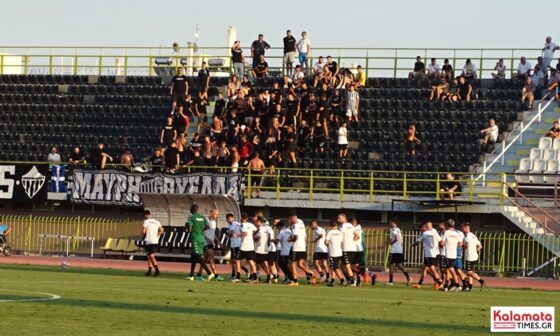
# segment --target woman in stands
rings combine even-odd
[[[405,146],[407,152],[410,156],[415,157],[417,153],[417,149],[421,142],[416,136],[416,129],[415,125],[411,124],[408,129],[406,142]]]

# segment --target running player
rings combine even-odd
[[[422,232],[417,241],[411,246],[415,246],[421,243],[423,248],[424,262],[421,276],[417,284],[413,285],[414,288],[420,288],[427,273],[434,279],[433,289],[437,289],[443,286],[443,281],[439,276],[436,268],[437,262],[437,257],[439,254],[439,243],[441,238],[437,232],[432,226],[432,222],[427,221],[422,224],[421,230]]]
[[[358,222],[357,218],[353,217],[350,221],[354,227],[354,231],[357,235],[357,239],[354,240],[355,247],[355,251],[351,266],[352,270],[356,277],[356,285],[359,286],[361,285],[361,280],[360,276],[364,278],[364,283],[368,283],[368,277],[365,271],[364,247],[363,238],[364,233],[361,226]]]
[[[186,279],[193,281],[195,280],[194,275],[194,271],[197,263],[199,263],[208,275],[208,281],[209,281],[215,278],[215,274],[209,269],[203,257],[205,253],[205,243],[206,241],[204,231],[209,228],[206,218],[197,213],[199,208],[197,204],[192,204],[190,211],[191,213],[186,224],[188,230],[191,234],[192,247],[191,258],[191,267],[190,276]]]
[[[307,265],[306,238],[306,231],[304,223],[299,219],[295,213],[291,213],[289,217],[290,228],[292,232],[292,235],[290,239],[293,243],[291,255],[291,265],[292,281],[289,286],[298,286],[297,276],[297,268],[301,269],[306,275],[308,285],[309,284],[316,284],[316,278]]]
[[[333,287],[335,283],[335,276],[339,279],[341,285],[344,285],[344,275],[340,269],[343,253],[342,249],[344,241],[344,236],[342,232],[338,229],[338,223],[333,220],[330,225],[330,229],[326,235],[325,239],[325,243],[328,249],[329,266],[330,278],[327,284],[328,287]]]
[[[246,214],[242,214],[241,232],[240,236],[241,238],[241,242],[239,259],[241,260],[245,259],[249,265],[251,273],[250,275],[250,279],[254,283],[258,283],[256,271],[255,256],[255,248],[254,237],[257,230],[256,226],[248,221],[248,217]]]
[[[313,231],[313,237],[312,237],[315,249],[314,250],[313,261],[315,268],[319,274],[320,278],[320,281],[326,281],[328,282],[330,274],[328,270],[327,262],[328,256],[328,251],[325,242],[326,233],[325,229],[321,228],[316,220],[312,220],[310,223],[311,228]]]
[[[389,281],[386,285],[393,286],[393,281],[394,269],[395,265],[404,274],[407,279],[406,285],[408,286],[412,280],[408,273],[403,265],[404,261],[403,246],[403,240],[401,232],[398,226],[398,220],[394,218],[389,221],[390,230],[390,234],[389,243],[391,247],[391,251],[389,257]]]
[[[294,243],[290,241],[290,239],[292,232],[286,222],[280,221],[277,224],[279,231],[276,241],[278,242],[280,250],[280,254],[279,265],[284,274],[284,283],[292,282],[293,276],[292,277],[290,262],[291,264],[290,254]]]
[[[148,266],[148,270],[145,274],[145,276],[150,276],[152,273],[152,267],[155,269],[154,276],[159,276],[160,273],[155,255],[157,251],[159,242],[159,238],[163,233],[163,228],[160,222],[152,218],[149,210],[144,210],[144,219],[142,233],[144,236],[145,245],[145,249],[147,254]]]
[[[220,250],[220,244],[216,234],[217,230],[217,222],[219,214],[219,210],[215,208],[211,210],[207,219],[208,224],[208,228],[204,232],[206,241],[205,256],[205,261],[209,267],[213,274],[216,274],[216,280],[220,281],[224,279],[217,275],[216,267],[215,262],[215,250]],[[200,266],[197,276],[198,278],[202,278],[202,266]]]
[[[462,230],[455,227],[456,232],[459,236],[459,243],[457,249],[457,257],[455,261],[454,268],[458,278],[461,282],[462,286],[462,290],[465,291],[468,285],[468,279],[464,272],[462,271],[463,269],[463,245],[464,235]],[[451,218],[449,221],[453,221],[454,222]]]
[[[264,218],[258,215],[255,219],[255,225],[257,229],[255,236],[255,261],[256,265],[261,267],[263,271],[267,274],[267,283],[271,278],[271,273],[268,262],[269,244],[270,237],[269,232],[264,225]]]
[[[468,285],[466,291],[472,291],[472,280],[473,278],[480,283],[481,292],[485,285],[485,282],[475,271],[479,256],[478,253],[482,248],[481,242],[478,239],[475,234],[471,232],[471,228],[470,223],[467,222],[462,225],[463,231],[465,235],[463,242],[463,247],[465,251],[465,271],[467,272],[468,280]]]
[[[275,239],[275,232],[274,227],[272,227],[267,219],[263,217],[264,222],[264,226],[268,234],[269,238],[267,250],[268,250],[268,263],[270,272],[269,277],[266,282],[273,283],[277,283],[278,275],[277,261],[278,257],[277,250],[277,245]],[[263,211],[257,211],[257,213],[262,212]],[[275,220],[280,221],[276,217]]]
[[[456,271],[455,273],[455,262],[457,258],[457,249],[460,243],[460,236],[455,229],[455,222],[452,220],[448,220],[446,223],[447,230],[445,232],[439,245],[445,248],[444,253],[444,268],[446,276],[449,282],[447,287],[441,288],[445,291],[461,290],[458,276]]]
[[[228,213],[226,216],[226,220],[229,224],[229,228],[228,233],[230,238],[229,242],[230,246],[230,262],[232,270],[231,278],[233,282],[237,283],[240,282],[241,268],[239,256],[241,243],[241,237],[240,239],[241,231],[241,224],[236,221],[232,213]]]
[[[337,221],[339,229],[343,234],[343,260],[345,273],[348,285],[355,286],[354,277],[351,265],[354,263],[356,248],[355,241],[359,239],[359,232],[356,232],[356,228],[352,224],[347,221],[347,217],[344,213],[340,213],[337,217]]]

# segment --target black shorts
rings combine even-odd
[[[263,172],[255,172],[251,174],[259,174],[257,175],[252,175],[251,178],[251,184],[253,185],[260,186],[262,182],[262,176]]]
[[[185,102],[185,96],[184,92],[173,92],[172,95],[172,101],[177,103],[181,103]]]
[[[299,252],[291,251],[290,255],[291,259],[291,260],[295,262],[301,260],[306,260],[307,258],[307,254],[305,251]]]
[[[218,250],[218,246],[217,248],[216,244],[212,243],[207,243],[206,246],[206,250]]]
[[[271,264],[278,261],[279,256],[279,252],[275,251],[273,252],[269,252],[268,254],[268,258],[267,260],[269,264]]]
[[[347,252],[343,252],[343,255],[342,260],[344,263],[345,264],[350,264],[352,265],[361,263],[360,262],[360,260],[362,256],[363,252],[360,252],[351,251]]]
[[[346,150],[348,148],[348,144],[339,144],[338,146],[340,150]]]
[[[463,269],[468,272],[472,271],[474,272],[478,263],[478,261],[465,261],[465,263]]]
[[[339,269],[341,264],[342,260],[343,257],[330,257],[328,258],[329,264],[330,269],[334,270]]]
[[[437,261],[440,269],[444,269],[445,268],[444,265],[445,267],[444,261],[444,257],[442,255],[438,255],[436,258]]]
[[[156,253],[159,247],[159,245],[157,244],[146,244],[144,248],[146,252],[148,255]]]
[[[262,264],[266,261],[268,261],[269,255],[268,253],[264,254],[259,253],[255,253],[255,262],[258,264]]]
[[[450,259],[446,257],[442,257],[442,259],[444,259],[443,263],[444,267],[442,268],[447,269],[454,268],[456,259]]]
[[[400,253],[391,253],[389,256],[389,264],[400,264],[404,263],[405,259],[404,258],[404,254]]]
[[[239,259],[237,260],[242,260],[244,259],[248,261],[254,261],[256,256],[255,255],[255,251],[240,251],[239,255]]]
[[[315,252],[313,255],[313,260],[328,260],[328,253],[324,252]]]
[[[424,258],[424,266],[428,267],[433,266],[437,266],[437,258]]]
[[[230,249],[231,253],[230,255],[231,255],[230,259],[235,260],[239,260],[240,254],[240,248],[238,247],[234,248],[232,248]]]

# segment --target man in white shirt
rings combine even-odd
[[[324,56],[319,56],[318,60],[314,65],[314,69],[313,67],[314,72],[314,76],[317,76],[322,73],[323,70],[325,65],[327,64],[323,57]]]
[[[527,61],[525,57],[520,57],[520,62],[517,69],[517,79],[520,80],[524,81],[531,75],[532,65]]]
[[[142,233],[144,236],[145,246],[145,250],[147,254],[148,266],[148,270],[145,274],[145,276],[150,276],[152,272],[153,267],[155,271],[153,276],[158,276],[160,273],[155,255],[159,246],[159,238],[163,233],[163,228],[160,222],[152,218],[149,210],[144,210],[144,217],[145,219],[143,223]]]
[[[304,72],[308,72],[309,71],[308,60],[308,56],[310,55],[311,51],[311,43],[305,31],[303,31],[302,34],[302,38],[298,41],[297,46],[299,56],[298,56],[301,67],[305,69]]]
[[[485,145],[491,144],[495,143],[498,139],[499,131],[499,129],[494,119],[490,119],[489,122],[489,127],[486,128],[480,131],[481,134],[485,134],[484,138],[482,142]]]
[[[279,221],[276,225],[279,230],[276,240],[279,245],[280,254],[279,265],[284,274],[284,283],[289,283],[293,279],[290,267],[290,261],[291,263],[290,255],[293,244],[290,240],[292,233],[290,229],[288,224],[283,221]]]
[[[554,53],[555,51],[560,49],[560,47],[556,44],[552,42],[552,38],[548,35],[545,40],[545,42],[542,52],[543,50],[542,58],[543,56],[543,61],[545,69],[543,69],[543,71],[547,71],[548,67],[549,67],[551,62],[554,57]]]
[[[439,276],[436,268],[437,262],[437,257],[439,254],[439,243],[441,238],[437,231],[434,229],[431,221],[425,221],[421,227],[421,233],[412,247],[422,243],[424,260],[422,274],[417,284],[413,285],[413,288],[420,288],[427,273],[434,279],[433,289],[438,289],[443,285],[443,281]]]
[[[479,257],[478,253],[482,248],[481,242],[478,239],[475,234],[471,232],[471,227],[469,222],[463,224],[462,228],[464,233],[463,248],[465,252],[465,266],[464,268],[467,273],[468,279],[468,286],[465,291],[472,291],[472,280],[473,278],[479,282],[481,287],[481,292],[485,285],[485,281],[474,271],[478,262]]]
[[[398,220],[394,218],[389,221],[389,228],[390,232],[389,243],[391,250],[389,256],[389,282],[386,284],[392,287],[393,283],[394,268],[395,266],[403,273],[407,279],[406,285],[408,286],[412,280],[412,279],[406,270],[403,265],[404,261],[403,246],[403,239],[401,231],[398,227]]]
[[[458,277],[454,267],[457,256],[457,248],[462,245],[462,241],[460,236],[455,229],[455,223],[453,220],[449,220],[445,223],[447,228],[443,236],[439,246],[445,247],[444,256],[445,260],[444,260],[443,264],[447,279],[449,280],[448,286],[442,289],[446,291],[461,290]]]
[[[428,66],[428,78],[432,79],[436,79],[440,77],[441,73],[441,69],[440,65],[436,62],[436,58],[431,58],[431,61],[429,65]]]
[[[277,248],[275,237],[275,229],[276,225],[280,220],[278,217],[274,218],[271,226],[270,222],[264,217],[264,225],[266,232],[269,237],[268,246],[267,248],[268,252],[268,262],[270,273],[270,278],[266,279],[268,283],[278,283],[278,267],[279,251]],[[256,213],[263,213],[260,210]]]
[[[463,68],[463,75],[467,80],[470,84],[471,83],[477,79],[477,70],[476,66],[472,63],[471,59],[467,59],[464,67]]]
[[[264,224],[264,218],[261,216],[256,216],[254,221],[257,228],[255,236],[255,261],[256,265],[261,267],[263,271],[267,274],[267,283],[271,278],[271,272],[269,266],[268,260],[270,237],[271,239],[269,232]]]
[[[235,220],[235,216],[231,213],[226,214],[226,220],[228,224],[229,245],[230,249],[230,262],[232,269],[232,275],[231,273],[232,282],[237,283],[241,281],[240,279],[241,269],[240,256],[241,237],[240,239],[241,231],[241,224]]]
[[[336,221],[332,221],[331,223],[329,232],[326,234],[325,241],[328,251],[330,274],[330,278],[327,284],[328,287],[333,287],[335,282],[335,275],[339,280],[341,285],[345,284],[344,283],[344,276],[340,268],[341,263],[343,255],[343,251],[344,235],[338,228],[338,224]]]
[[[313,263],[316,269],[319,274],[321,281],[329,281],[329,274],[327,265],[328,255],[328,250],[325,241],[326,233],[325,229],[321,228],[316,220],[312,220],[310,223],[310,226],[313,232],[312,241],[314,245]]]
[[[249,265],[251,273],[249,278],[254,282],[252,283],[257,283],[256,267],[255,260],[255,248],[254,237],[257,230],[256,226],[248,221],[248,217],[246,214],[242,214],[241,233],[240,235],[241,239],[239,258],[241,260],[245,259]]]
[[[346,219],[346,214],[340,213],[337,218],[338,227],[344,237],[342,248],[342,262],[344,263],[344,267],[346,278],[349,286],[355,286],[354,277],[354,273],[352,270],[352,266],[357,258],[356,255],[356,245],[355,241],[359,239],[359,232],[356,232],[356,229],[352,223],[349,223],[347,217]]]
[[[293,243],[291,255],[291,264],[292,282],[288,285],[293,286],[298,286],[297,268],[301,269],[306,274],[307,284],[316,285],[316,278],[307,265],[307,253],[306,249],[307,241],[306,230],[303,221],[299,219],[295,213],[289,215],[289,222],[292,235],[290,239]]]

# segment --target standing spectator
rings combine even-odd
[[[198,72],[198,78],[197,76],[198,85],[198,89],[201,91],[207,91],[209,86],[210,76],[210,72],[208,68],[206,62],[202,62],[201,67],[201,68]]]
[[[69,162],[74,165],[77,165],[82,164],[86,162],[85,157],[82,152],[80,147],[76,146],[77,147],[74,147],[72,152],[69,158]]]
[[[548,72],[548,68],[546,66],[545,68],[543,57],[539,56],[537,59],[537,65],[536,63],[535,68],[533,72],[533,73],[537,72],[537,69],[536,69],[538,66],[538,71],[542,72],[545,76],[546,76]]]
[[[451,81],[454,77],[454,73],[452,65],[449,63],[449,59],[446,58],[444,61],[444,64],[442,68],[443,74],[443,75],[448,82],[452,82]]]
[[[166,118],[166,123],[162,128],[160,134],[160,144],[167,146],[171,143],[174,142],[177,137],[177,131],[174,126],[173,122],[173,118],[170,116]]]
[[[297,162],[296,154],[297,148],[297,134],[295,131],[295,127],[291,125],[287,127],[287,133],[285,139],[285,144],[286,152],[288,157],[289,163],[293,167],[295,167]]]
[[[441,70],[440,65],[436,62],[436,58],[431,58],[431,61],[429,65],[428,66],[428,78],[431,79],[435,79],[439,78],[441,74]]]
[[[469,83],[474,82],[477,78],[477,70],[476,66],[472,63],[471,59],[467,59],[465,65],[464,65],[462,74]]]
[[[92,151],[91,158],[91,162],[94,168],[102,170],[106,168],[107,161],[112,162],[113,158],[105,151],[104,144],[102,143],[98,143],[97,147]]]
[[[310,72],[309,71],[308,56],[312,55],[311,54],[311,43],[305,31],[303,31],[302,34],[302,38],[298,41],[297,46],[298,51],[299,55],[299,62],[302,67],[302,70],[306,73]]]
[[[523,81],[525,81],[531,74],[532,65],[528,62],[527,61],[525,57],[520,57],[520,62],[517,69],[517,79]]]
[[[159,238],[164,232],[163,228],[160,222],[152,218],[149,210],[144,210],[144,217],[145,219],[143,223],[142,234],[144,237],[145,245],[145,249],[147,254],[148,264],[148,270],[145,274],[145,276],[151,276],[153,267],[155,271],[154,276],[159,276],[160,273],[155,255],[158,249],[159,245]]]
[[[548,35],[545,40],[545,42],[544,46],[542,50],[543,54],[542,53],[544,67],[543,71],[547,71],[548,67],[549,67],[551,62],[554,57],[554,53],[555,51],[560,49],[560,47],[556,44],[552,42],[552,38]]]
[[[188,83],[187,78],[184,74],[184,68],[179,67],[177,75],[172,78],[170,90],[170,94],[172,97],[172,112],[174,112],[177,104],[182,104],[185,100],[185,98],[188,93]]]
[[[455,177],[451,173],[447,173],[446,178],[447,181],[443,183],[443,187],[440,191],[440,193],[442,193],[444,198],[448,198],[450,200],[454,200],[455,196],[460,193],[461,193],[462,190],[461,185],[459,182],[455,181]]]
[[[347,128],[348,124],[346,121],[343,121],[338,131],[338,137],[339,153],[339,157],[342,158],[346,158],[348,150],[348,132]]]
[[[252,174],[252,179],[251,184],[255,186],[256,194],[256,198],[260,198],[260,188],[265,171],[265,167],[264,163],[260,157],[258,152],[255,152],[252,159],[249,161],[248,166],[250,174]],[[250,197],[252,198],[252,189]]]
[[[164,161],[163,152],[161,148],[157,148],[153,153],[149,160],[152,171],[157,171],[161,172]]]
[[[205,90],[201,90],[198,94],[197,100],[195,102],[195,114],[198,118],[198,122],[196,128],[196,132],[200,134],[200,131],[201,127],[206,128],[207,120],[207,114],[208,98],[207,93]]]
[[[360,99],[359,94],[355,89],[355,88],[354,84],[350,85],[349,90],[347,93],[346,100],[346,115],[348,119],[349,120],[353,120],[358,121],[358,116]]]
[[[260,55],[257,63],[253,66],[252,75],[255,78],[263,78],[267,77],[268,72],[269,68],[268,69],[268,64],[265,60],[264,55]]]
[[[503,59],[499,59],[499,60],[496,64],[494,70],[497,72],[491,74],[494,79],[497,80],[504,80],[506,76],[506,67],[503,61]]]
[[[134,158],[133,156],[130,148],[125,148],[123,153],[120,157],[120,161],[121,167],[125,169],[130,171],[132,168],[134,164]]]
[[[286,68],[286,72],[287,76],[291,76],[293,69],[293,65],[295,57],[296,49],[296,39],[291,35],[291,30],[287,30],[286,35],[283,39],[283,47],[284,61]]]
[[[421,79],[424,77],[425,71],[425,64],[421,61],[421,57],[417,55],[416,60],[416,61],[414,65],[413,71],[409,73],[408,79],[410,80],[417,79]]]
[[[62,162],[61,157],[56,146],[52,146],[51,149],[50,153],[48,155],[49,168],[52,168],[53,165],[58,165]]]
[[[231,49],[233,68],[237,79],[242,78],[242,77],[244,73],[244,67],[245,61],[242,49],[241,48],[240,41],[236,40],[238,41],[235,41]]]
[[[169,173],[175,173],[176,169],[179,167],[180,161],[180,157],[176,142],[172,142],[168,148],[164,150],[164,157],[165,171]]]
[[[549,130],[546,135],[548,137],[555,139],[560,139],[560,123],[557,119],[556,121],[554,121],[553,125]]]
[[[486,145],[490,145],[494,143],[498,140],[499,130],[499,129],[494,119],[490,119],[488,123],[489,127],[486,128],[480,131],[481,134],[484,134],[484,138],[482,142],[482,144]]]
[[[357,68],[357,73],[354,79],[353,84],[357,87],[355,88],[365,87],[366,83],[366,74],[364,73],[361,65],[358,65]]]
[[[222,92],[218,92],[218,98],[215,103],[214,108],[214,112],[213,117],[216,117],[222,120],[225,118],[225,114],[226,108],[227,103],[223,96]]]
[[[270,45],[265,41],[264,42],[263,34],[259,34],[257,40],[253,41],[253,42],[251,46],[251,53],[253,69],[259,61],[260,60],[260,56],[264,56],[263,57],[264,60],[265,52],[266,50],[270,49]]]
[[[417,153],[418,146],[421,144],[421,140],[416,136],[416,128],[414,124],[410,124],[408,129],[406,141],[405,146],[406,151],[410,156],[415,157]]]
[[[184,108],[184,104],[179,104],[177,110],[178,111],[173,114],[173,120],[174,118],[173,124],[176,130],[178,135],[183,134],[185,134],[188,128],[190,122],[189,118],[186,113],[185,115]]]

